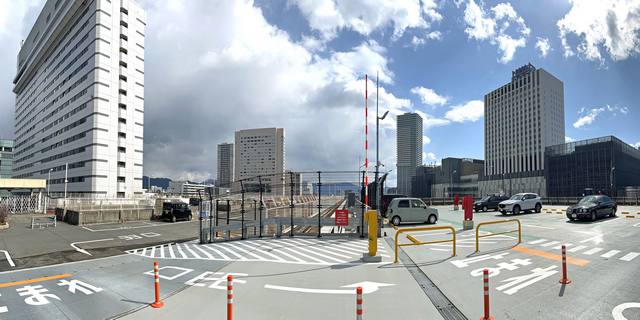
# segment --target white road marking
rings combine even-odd
[[[627,309],[634,308],[640,308],[640,303],[634,302],[627,302],[629,303],[624,303],[617,306],[612,310],[612,315],[614,319],[615,320],[629,320],[623,315],[623,311]]]
[[[635,252],[631,252],[620,258],[620,260],[626,261],[630,261],[639,256],[640,256],[640,253]]]
[[[524,224],[521,226],[531,227],[535,228],[548,229],[552,230],[556,228],[551,227],[541,226],[528,224]]]
[[[207,259],[211,260],[215,260],[215,257],[208,252],[201,248],[201,245],[194,245],[194,249],[195,249],[199,251],[207,257]]]
[[[188,258],[184,253],[180,245],[181,244],[176,243],[175,245],[178,252],[181,256],[182,259],[186,259]]]
[[[161,245],[160,248],[160,258],[164,259],[165,258],[165,254],[164,245]]]
[[[240,252],[250,255],[259,260],[264,260],[264,258],[246,250],[233,244],[229,243],[227,243],[228,246]]]
[[[610,258],[619,253],[621,251],[617,250],[612,250],[608,251],[608,252],[601,255],[602,258]]]
[[[316,258],[295,250],[289,247],[284,246],[280,248],[296,254],[307,258],[323,264],[327,264],[327,262]],[[302,249],[300,248],[295,248],[298,249]]]
[[[188,251],[197,259],[204,259],[194,251],[192,250],[191,246],[190,246],[187,244],[183,244],[183,245],[187,251]]]
[[[540,245],[543,247],[547,247],[555,245],[560,243],[560,241],[553,241]]]
[[[545,239],[540,239],[533,241],[527,243],[530,244],[534,245],[538,244],[548,241]]]
[[[577,246],[572,248],[566,251],[571,252],[576,252],[586,248],[588,247],[583,245],[579,245]]]
[[[280,257],[273,254],[267,251],[265,251],[259,248],[255,247],[248,246],[248,245],[242,242],[237,242],[238,245],[241,245],[250,248],[255,251],[260,253],[264,255],[270,256],[279,261],[286,261]]]
[[[230,253],[235,256],[239,259],[241,260],[245,260],[246,258],[236,253],[235,251],[231,250],[225,246],[221,244],[211,244],[211,246],[216,246],[214,247],[220,248]]]
[[[303,288],[289,287],[266,284],[263,288],[295,292],[310,293],[333,294],[356,294],[355,290],[351,289],[321,289]],[[380,283],[365,281],[363,282],[349,285],[341,286],[343,288],[351,288],[362,287],[362,293],[367,294],[372,293],[378,290],[379,288],[387,286],[392,286],[395,284]]]
[[[71,247],[73,248],[77,251],[88,255],[91,256],[91,254],[87,251],[84,249],[79,248],[77,245],[83,243],[88,243],[99,242],[115,240],[113,238],[109,238],[107,239],[102,239],[86,241],[75,242],[70,244]]]
[[[220,251],[214,248],[209,245],[204,245],[204,249],[205,248],[217,254],[225,260],[231,260],[228,256],[224,254]]]
[[[296,261],[296,262],[305,263],[305,261],[284,251],[282,247],[273,247],[265,245],[262,246],[265,248],[267,248],[272,250],[278,253],[286,256]]]
[[[152,258],[156,256],[155,255],[156,247],[154,247],[156,246],[152,247],[150,254],[150,258],[151,256]]]
[[[595,236],[591,238],[590,238],[580,241],[580,243],[590,242],[594,242],[596,245],[601,243],[605,241],[602,238],[602,234],[599,234]]]
[[[171,258],[174,259],[176,258],[175,254],[173,250],[172,243],[169,243],[168,247],[169,253]]]
[[[322,243],[318,242],[314,244],[313,245],[313,249],[316,250],[323,252],[327,254],[333,255],[339,257],[347,259],[349,259],[352,257],[344,255],[344,253],[337,253],[329,250],[323,249],[320,247]],[[298,241],[301,242],[300,239],[296,239],[298,240],[290,240],[295,243],[297,243],[294,241]]]
[[[557,250],[562,248],[562,245],[559,245],[552,248]],[[564,243],[565,247],[569,247],[574,245],[571,243],[566,243],[565,244]]]
[[[598,252],[603,250],[603,248],[595,248],[591,249],[587,251],[583,252],[583,254],[587,255],[591,255]]]
[[[15,267],[15,265],[8,251],[4,250],[0,250],[0,252],[3,252],[7,261],[11,267]]]

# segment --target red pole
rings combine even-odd
[[[363,311],[362,306],[362,287],[357,287],[356,292],[357,295],[356,300],[356,319],[358,320],[362,320]]]
[[[567,276],[566,259],[566,246],[564,245],[562,245],[562,270],[563,274],[561,279],[560,279],[559,283],[566,284],[567,284],[571,283],[571,279],[570,281]]]
[[[484,316],[479,319],[481,320],[493,320],[494,318],[490,315],[489,296],[489,282],[488,269],[484,269],[483,272],[483,276],[484,298]]]
[[[233,279],[232,275],[228,275],[227,278],[227,320],[232,320],[233,316]]]
[[[154,264],[154,272],[155,292],[155,301],[150,305],[154,308],[160,308],[164,306],[164,302],[160,300],[160,294],[159,273],[159,265],[157,261],[155,261]]]
[[[364,201],[365,205],[369,206],[368,183],[368,76],[369,75],[365,74],[365,165],[365,173],[366,171],[365,178],[365,197]]]

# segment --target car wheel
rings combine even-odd
[[[401,220],[399,216],[395,216],[391,219],[391,223],[396,226],[398,226],[399,225]]]
[[[517,205],[513,207],[513,214],[516,215],[520,213],[520,207]]]
[[[500,211],[500,212],[502,215],[506,215],[506,211],[502,210],[504,211]]]
[[[437,219],[435,215],[430,215],[427,222],[430,224],[435,224],[437,221]]]
[[[192,221],[193,217],[190,213],[188,216],[188,221]]]
[[[483,212],[489,211],[488,210],[487,206],[483,206],[482,209]]]
[[[574,221],[576,219],[571,217],[569,219],[570,221]]]
[[[540,213],[541,211],[541,207],[542,209],[541,203],[540,205],[539,203],[535,205],[535,211],[536,213]]]
[[[591,217],[591,221],[596,221],[597,217],[596,213],[597,212],[593,211],[591,213],[590,219]]]
[[[615,217],[616,215],[617,208],[615,206],[612,210],[611,215],[610,213],[610,217]]]
[[[174,223],[178,220],[177,219],[175,215],[171,217],[171,222]]]

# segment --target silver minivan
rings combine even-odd
[[[391,202],[386,213],[386,216],[393,225],[398,225],[401,223],[421,223],[426,222],[434,225],[438,219],[438,213],[437,209],[428,207],[421,199],[415,198],[394,198]]]

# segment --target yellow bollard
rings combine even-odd
[[[368,225],[368,251],[370,257],[376,256],[377,252],[377,210],[369,210],[366,214],[367,221]]]

